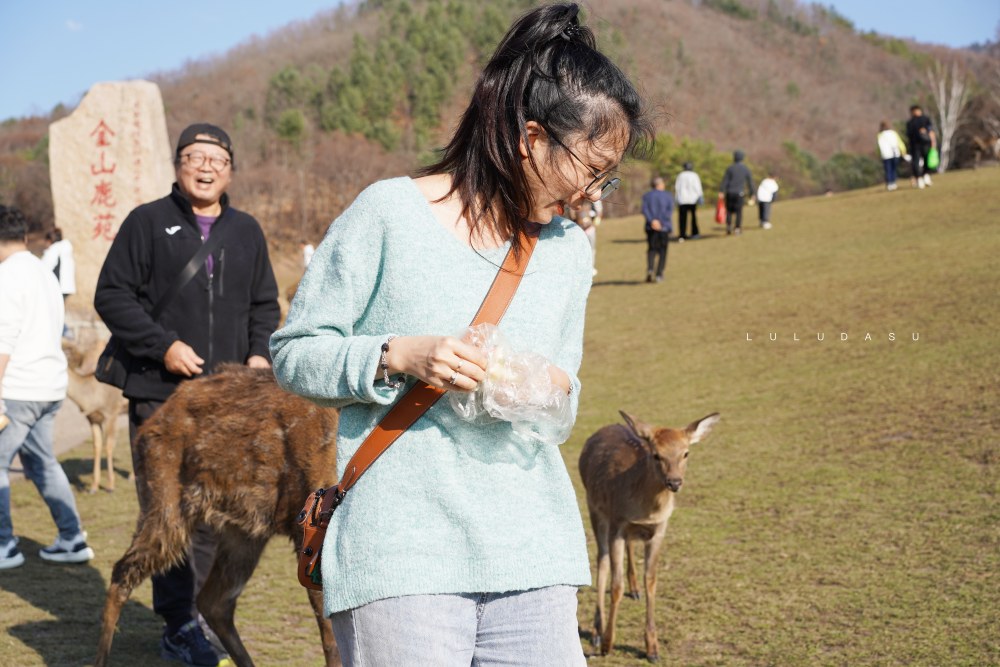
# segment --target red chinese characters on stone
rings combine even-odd
[[[112,231],[112,226],[115,216],[106,214],[99,214],[95,216],[95,224],[93,229],[92,240],[100,238],[109,241],[114,241],[115,235]]]
[[[105,152],[101,150],[100,157],[100,167],[93,164],[90,165],[91,173],[93,175],[110,174],[114,174],[118,164],[113,163],[108,167],[105,163]]]
[[[108,208],[113,208],[116,204],[112,190],[112,184],[108,181],[100,181],[95,187],[95,192],[90,204],[96,206],[104,206]]]
[[[114,209],[117,205],[112,182],[102,177],[94,186],[93,195],[89,205],[94,209],[92,236],[92,240],[101,239],[109,241],[113,240],[115,236],[113,227],[116,217],[109,209]],[[95,146],[98,150],[98,161],[90,163],[90,171],[92,176],[114,175],[117,165],[112,157],[109,163],[106,149],[110,149],[116,133],[102,118],[89,136],[95,140]]]
[[[116,133],[109,128],[102,118],[99,123],[90,134],[91,138],[96,135],[97,141],[96,145],[99,147],[105,147],[111,145],[107,135],[114,136]]]

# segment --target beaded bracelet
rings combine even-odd
[[[391,333],[381,347],[380,365],[383,375],[384,383],[391,389],[395,389],[401,386],[404,383],[401,381],[393,381],[390,377],[388,372],[387,353],[389,349],[389,344],[397,336]]]

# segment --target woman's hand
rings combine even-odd
[[[487,358],[481,349],[456,337],[446,336],[403,336],[393,338],[386,353],[389,375],[402,373],[416,377],[431,385],[439,388],[469,392],[475,391],[479,383],[485,379]],[[382,379],[381,368],[376,379]]]

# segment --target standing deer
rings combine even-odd
[[[579,462],[579,466],[598,549],[597,602],[594,625],[593,642],[604,656],[612,651],[618,606],[623,595],[623,558],[628,553],[630,586],[635,590],[635,574],[628,542],[633,539],[643,540],[645,548],[645,569],[646,615],[645,638],[647,657],[650,661],[658,660],[659,648],[654,615],[657,577],[657,563],[668,521],[675,507],[675,497],[683,482],[690,447],[704,438],[721,417],[713,413],[680,429],[654,427],[620,411],[627,425],[614,424],[601,428],[586,441]],[[612,577],[610,610],[605,617],[604,600],[610,571]]]
[[[223,365],[219,373],[183,383],[139,431],[134,448],[138,492],[144,506],[130,547],[114,566],[102,617],[102,625],[95,665],[105,667],[121,610],[133,589],[152,574],[165,571],[186,557],[193,529],[201,522],[219,534],[215,561],[197,600],[197,607],[238,667],[254,665],[233,625],[237,598],[252,574],[270,537],[277,534],[288,535],[299,551],[303,534],[295,519],[306,497],[318,488],[329,486],[335,481],[335,441],[339,414],[279,389],[271,372],[237,365]],[[327,667],[341,665],[330,623],[322,614],[322,592],[309,590],[308,594],[320,631]],[[293,568],[289,568],[288,586],[296,586]]]
[[[104,346],[104,341],[83,350],[64,339],[63,348],[68,360],[68,378],[67,397],[76,404],[91,426],[94,456],[93,463],[93,477],[89,491],[94,494],[100,487],[102,450],[105,458],[108,478],[107,489],[112,492],[115,488],[115,476],[113,464],[113,454],[116,438],[118,416],[127,411],[128,403],[121,390],[116,387],[98,382],[94,376],[97,361]]]

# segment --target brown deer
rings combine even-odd
[[[144,508],[130,547],[114,566],[102,617],[102,625],[95,666],[105,667],[120,613],[132,590],[152,574],[165,571],[186,557],[192,531],[198,522],[212,527],[219,539],[214,565],[195,604],[238,667],[254,665],[233,625],[237,598],[252,574],[269,539],[275,534],[289,535],[298,551],[303,535],[295,520],[307,496],[318,488],[329,486],[335,481],[335,442],[339,413],[279,389],[271,372],[237,365],[226,365],[216,374],[183,383],[171,397],[140,429],[134,446],[137,486]],[[341,665],[330,623],[322,614],[322,592],[307,591],[318,624],[327,666]],[[291,565],[286,585],[298,587]]]
[[[614,424],[601,428],[586,441],[580,457],[579,466],[598,549],[597,602],[594,625],[593,644],[605,655],[612,651],[618,606],[623,595],[623,559],[628,552],[630,585],[635,588],[635,576],[628,541],[641,539],[645,547],[645,571],[646,615],[645,638],[647,658],[655,662],[660,655],[654,615],[657,577],[657,563],[668,521],[675,507],[675,494],[680,490],[686,470],[689,447],[703,439],[720,419],[718,412],[711,414],[680,429],[654,427],[620,411],[627,425]],[[610,572],[611,576],[611,596],[610,609],[605,616],[604,597]]]
[[[108,491],[115,491],[115,476],[113,464],[113,454],[116,442],[118,416],[127,411],[128,403],[120,389],[97,381],[93,373],[106,341],[100,341],[84,349],[64,339],[63,348],[68,360],[68,378],[67,397],[76,404],[91,426],[93,447],[93,477],[89,491],[94,494],[100,487],[102,451],[106,462]]]

